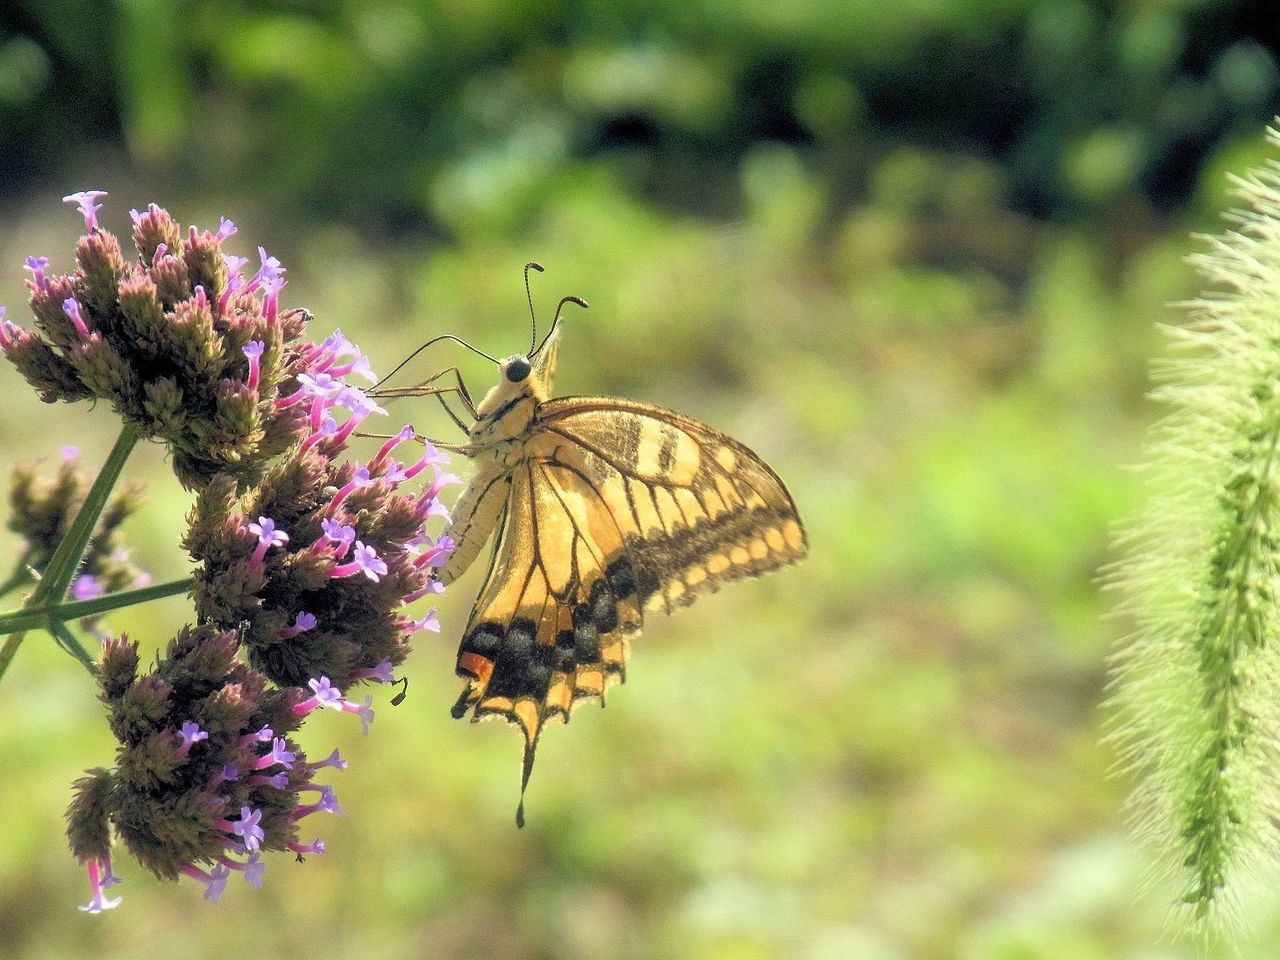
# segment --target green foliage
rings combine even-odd
[[[310,215],[337,216],[376,232],[507,230],[529,222],[546,190],[584,158],[617,168],[631,188],[667,204],[735,212],[742,198],[723,184],[761,142],[796,144],[818,158],[824,184],[847,200],[859,196],[861,179],[897,140],[973,147],[1001,160],[1000,184],[1020,209],[1078,219],[1137,196],[1162,208],[1186,201],[1198,167],[1221,139],[1254,130],[1269,118],[1280,83],[1274,22],[1248,0],[1171,4],[1088,3],[1083,0],[928,0],[904,12],[872,0],[621,3],[597,0],[446,4],[428,0],[264,4],[135,0],[114,5],[44,1],[19,4],[0,23],[0,135],[14,169],[51,177],[75,157],[71,146],[88,138],[119,137],[153,176],[166,170],[207,187],[234,181],[257,200]],[[350,177],[373,160],[378,177]]]

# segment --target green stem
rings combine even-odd
[[[53,613],[58,607],[49,607],[63,599],[83,557],[99,518],[130,454],[138,439],[137,428],[127,422],[123,427],[99,474],[95,479],[73,521],[43,571],[38,583],[24,605],[24,610],[41,610],[42,616],[37,625],[53,633],[56,641],[92,671],[93,660],[74,636]],[[22,627],[14,627],[0,652],[0,678],[4,674],[26,634]]]
[[[59,603],[46,603],[0,614],[0,636],[14,632],[47,627],[48,623],[71,621],[98,615],[125,607],[185,593],[192,587],[193,578],[188,578],[132,590],[119,592],[88,600]]]
[[[0,676],[3,676],[25,636],[25,632],[21,632],[11,634],[6,638],[2,648],[0,648]]]
[[[125,423],[103,467],[91,486],[81,507],[42,573],[42,578],[32,596],[30,605],[36,605],[50,598],[61,599],[72,581],[99,519],[126,461],[138,439],[137,427],[129,423]]]
[[[47,626],[59,645],[84,665],[91,675],[96,675],[95,661],[72,631],[62,621],[51,621]]]

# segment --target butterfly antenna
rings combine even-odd
[[[461,338],[451,334],[446,334],[432,338],[414,350],[389,373],[378,381],[371,389],[375,390],[389,380],[420,354],[435,343],[447,340],[455,342],[490,361],[496,365],[500,365],[500,361]]]
[[[572,303],[585,309],[589,308],[589,304],[581,297],[569,295],[562,298],[558,304],[551,328],[542,342],[530,356],[536,356],[554,333],[559,324],[563,307],[568,303]]]
[[[535,261],[529,261],[524,266],[524,282],[531,320],[532,329],[530,350],[534,351],[537,342],[536,329],[536,318],[531,293],[529,278],[529,271],[532,269],[540,272],[544,272],[544,267],[539,263]]]

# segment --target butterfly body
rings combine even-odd
[[[603,697],[608,685],[624,680],[630,639],[641,630],[645,611],[671,610],[734,579],[755,576],[805,556],[806,536],[790,496],[778,476],[749,448],[690,417],[649,404],[606,397],[550,397],[559,332],[558,326],[534,354],[502,360],[499,381],[478,405],[463,452],[476,463],[476,471],[455,504],[449,534],[456,546],[438,576],[444,584],[453,581],[473,563],[487,539],[495,537],[490,567],[461,640],[456,670],[467,681],[453,715],[501,716],[520,726],[526,738],[522,796],[542,728],[554,717],[566,721],[580,704]]]

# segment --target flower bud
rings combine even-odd
[[[75,257],[80,269],[80,279],[77,285],[77,297],[90,312],[98,316],[106,316],[111,312],[116,299],[118,286],[127,268],[117,239],[114,234],[100,230],[81,237],[76,248]]]
[[[17,464],[11,475],[9,528],[25,540],[25,563],[38,572],[43,571],[54,551],[65,536],[87,493],[92,478],[79,465],[74,448],[69,448],[53,476],[40,476],[34,464]],[[137,584],[146,575],[130,562],[120,530],[121,524],[142,504],[142,486],[134,484],[117,489],[104,507],[79,568],[79,575],[72,585],[92,583],[100,593],[116,592]]]
[[[167,211],[153,203],[148,205],[147,210],[141,214],[131,210],[134,224],[133,239],[141,260],[145,264],[150,264],[155,260],[157,250],[162,244],[169,250],[178,250],[180,239],[180,230]]]

